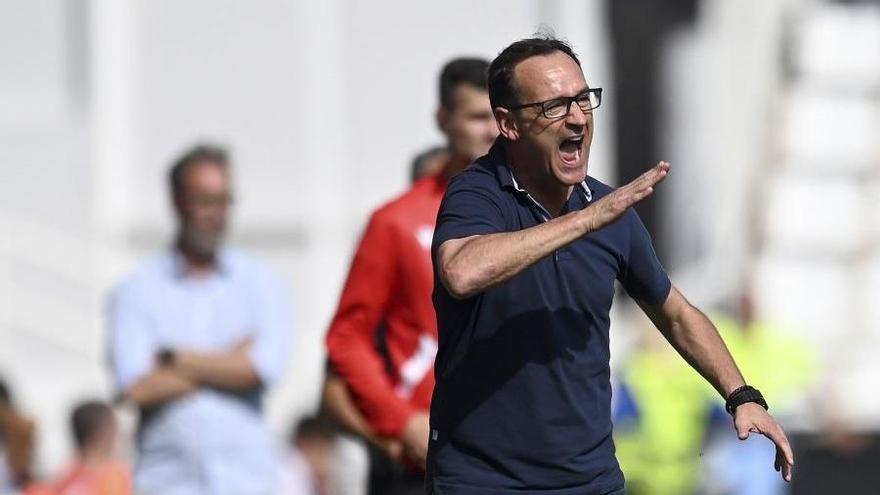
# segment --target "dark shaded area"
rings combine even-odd
[[[684,25],[692,24],[696,18],[699,0],[669,0],[661,2],[649,0],[609,0],[606,7],[611,27],[614,80],[615,122],[618,184],[624,184],[634,179],[661,159],[657,135],[663,107],[659,84],[663,40],[671,31]],[[665,247],[659,221],[659,206],[662,196],[654,196],[635,207],[648,230],[656,237],[655,245],[661,259],[665,259]]]
[[[838,438],[832,442],[812,434],[800,434],[792,435],[792,443],[795,447],[796,464],[792,488],[792,495],[865,494],[880,493],[880,433],[854,434]]]
[[[367,445],[370,462],[370,466],[367,493],[371,495],[423,495],[425,491],[424,475],[411,468],[404,467],[401,463],[388,458],[383,452],[371,445]]]
[[[575,360],[584,352],[594,335],[585,329],[590,328],[590,316],[566,308],[555,311],[543,308],[524,312],[509,318],[490,336],[469,339],[467,365],[461,366],[455,378],[450,383],[455,399],[456,408],[444,414],[443,426],[451,431],[457,429],[460,423],[478,409],[488,399],[493,397],[516,375],[529,364],[539,364],[544,366],[557,361],[563,367],[576,366]],[[582,373],[595,373],[602,370],[583,368]]]

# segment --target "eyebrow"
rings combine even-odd
[[[556,100],[562,98],[572,98],[582,94],[592,88],[590,88],[588,85],[577,91],[573,96],[559,95],[555,96],[545,99],[539,101],[543,102],[548,102]]]
[[[570,98],[575,97],[584,93],[591,89],[588,85],[579,90],[573,95],[569,97],[570,96],[558,96],[550,99],[565,98]]]

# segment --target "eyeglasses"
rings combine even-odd
[[[583,112],[587,112],[597,108],[601,104],[602,88],[590,88],[572,97],[561,97],[543,101],[509,107],[509,110],[515,111],[530,107],[540,107],[544,116],[549,119],[558,119],[569,115],[572,103],[575,101]]]
[[[195,208],[204,208],[227,207],[233,204],[234,200],[233,196],[229,194],[192,194],[185,197]]]

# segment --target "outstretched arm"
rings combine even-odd
[[[726,346],[711,321],[698,309],[689,303],[674,286],[662,305],[648,305],[640,302],[641,307],[666,338],[694,369],[707,379],[725,399],[735,390],[746,383]],[[794,460],[792,451],[783,429],[763,407],[755,403],[750,402],[738,406],[734,412],[734,424],[740,439],[746,439],[750,432],[763,434],[775,443],[777,451],[774,467],[781,472],[784,479],[790,481]]]
[[[669,163],[661,162],[630,183],[618,189],[584,209],[572,212],[536,226],[518,231],[480,235],[447,240],[437,250],[437,272],[442,283],[453,297],[464,299],[480,293],[515,276],[547,256],[587,234],[596,231],[618,219],[631,207],[651,195],[654,186],[664,179],[669,169]]]

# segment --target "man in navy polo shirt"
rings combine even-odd
[[[601,89],[588,86],[576,56],[567,44],[551,38],[533,38],[515,42],[499,54],[489,69],[489,96],[501,134],[489,153],[452,180],[441,205],[432,248],[435,267],[434,303],[438,319],[439,347],[435,365],[436,385],[432,402],[427,488],[434,495],[514,493],[600,495],[624,493],[624,479],[616,460],[611,436],[609,362],[609,312],[617,279],[683,357],[727,399],[740,439],[755,431],[767,436],[777,445],[776,468],[790,481],[793,455],[781,428],[768,413],[761,394],[747,385],[711,322],[672,286],[654,252],[649,234],[631,207],[649,195],[670,169],[663,161],[627,186],[614,189],[586,175],[593,128],[593,111],[601,101]]]

